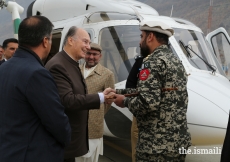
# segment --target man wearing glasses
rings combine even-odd
[[[107,88],[114,88],[114,86],[115,82],[113,72],[101,65],[99,62],[102,57],[101,50],[102,52],[102,50],[101,46],[95,43],[91,43],[90,45],[91,49],[86,53],[85,59],[85,63],[81,66],[81,70],[86,82],[89,94],[93,94],[104,91]],[[78,162],[97,162],[99,157],[99,154],[103,156],[103,146],[104,118],[104,114],[107,112],[111,105],[109,104],[101,104],[99,109],[90,110],[89,113],[88,123],[89,137],[89,152],[83,156],[81,157],[77,157],[76,160]]]
[[[84,78],[81,73],[78,62],[81,58],[85,58],[87,53],[90,48],[90,39],[88,33],[83,29],[74,26],[70,28],[65,37],[63,45],[63,50],[50,59],[46,65],[46,68],[50,71],[54,78],[56,82],[61,100],[65,108],[65,112],[69,118],[69,121],[72,129],[71,140],[70,144],[66,147],[65,152],[65,157],[64,162],[75,162],[75,158],[83,155],[87,153],[89,149],[88,142],[88,115],[89,109],[99,109],[101,104],[107,103],[111,104],[114,99],[109,99],[114,93],[108,94],[113,89],[109,88],[105,89],[103,92],[99,93],[92,94],[88,94],[87,87]]]

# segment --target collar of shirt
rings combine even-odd
[[[28,52],[34,56],[39,62],[43,67],[44,65],[42,61],[38,55],[32,50],[25,46],[23,46],[19,45],[19,48],[16,50],[23,50]],[[17,53],[13,54],[16,55],[16,54]],[[14,56],[13,55],[13,57],[14,57]]]
[[[66,53],[67,54],[68,54],[69,57],[76,62],[79,63],[79,59],[77,62],[74,58],[73,59],[71,55],[67,53],[63,48],[63,52],[64,50]]]
[[[85,67],[86,63],[85,62],[83,67],[84,75],[84,79],[86,79],[91,72],[95,69],[97,65],[93,67],[89,68],[87,68]]]
[[[156,54],[161,54],[161,52],[158,52],[164,49],[168,49],[168,45],[163,44],[159,46],[155,49],[154,50],[153,52],[148,55],[146,55],[148,56],[144,58],[143,63],[145,61],[150,57],[156,56]]]

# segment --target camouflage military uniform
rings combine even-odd
[[[187,148],[191,145],[190,141],[191,139],[190,134],[188,131],[186,114],[187,110],[188,98],[187,90],[186,86],[187,82],[187,78],[185,70],[180,60],[168,49],[167,45],[161,45],[151,54],[143,60],[142,69],[139,74],[139,79],[137,85],[137,89],[129,89],[117,90],[117,93],[121,94],[138,92],[140,94],[136,97],[125,98],[124,103],[137,119],[137,123],[139,131],[139,137],[136,150],[137,150],[137,161],[157,161],[161,162],[165,161],[157,158],[158,154],[165,155],[165,157],[173,155],[178,156],[183,162],[184,156],[179,156],[179,148],[183,147]],[[145,160],[144,157],[149,157]],[[176,161],[175,159],[171,161]]]

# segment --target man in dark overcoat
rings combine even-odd
[[[45,60],[49,53],[51,47],[52,31],[53,25],[48,19],[42,16],[33,16],[23,20],[19,27],[19,48],[11,59],[0,66],[0,104],[1,102],[0,110],[0,162],[63,162],[64,154],[64,147],[69,143],[70,139],[71,130],[68,118],[64,112],[64,108],[61,103],[56,85],[49,71],[45,69],[42,60]]]

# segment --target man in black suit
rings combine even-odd
[[[2,61],[3,57],[3,48],[0,44],[0,63]]]
[[[0,62],[0,65],[11,58],[15,52],[18,47],[18,40],[14,38],[11,38],[4,40],[2,48],[3,48],[3,58]]]
[[[226,131],[226,133],[222,149],[221,158],[220,162],[229,162],[230,160],[230,153],[229,155],[230,147],[230,121],[229,119],[228,121],[228,125]],[[230,115],[229,118],[230,119]]]
[[[49,53],[52,42],[52,36],[51,34],[53,26],[51,22],[46,18],[42,16],[33,16],[23,20],[19,27],[19,48],[10,60],[1,65],[0,70],[0,78],[0,104],[1,102],[0,111],[0,162],[63,162],[64,148],[70,140],[71,129],[70,127],[68,118],[64,112],[64,108],[61,104],[56,85],[49,71],[45,69],[42,60],[45,60]]]
[[[139,55],[135,57],[135,62],[128,76],[126,83],[126,88],[136,88],[137,86],[138,77],[140,70],[144,57],[140,55]],[[134,162],[136,161],[135,156],[136,158],[136,148],[138,136],[138,131],[136,118],[133,115],[133,119],[131,129],[131,139],[132,155],[132,162]]]

